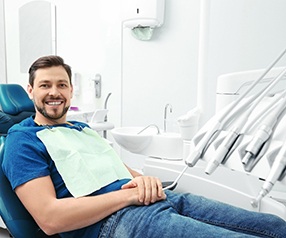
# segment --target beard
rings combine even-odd
[[[69,106],[65,107],[64,108],[61,112],[57,113],[53,113],[53,114],[47,112],[45,108],[46,107],[40,107],[37,105],[35,105],[38,112],[42,114],[45,118],[52,120],[57,120],[61,118],[66,114],[69,109]]]

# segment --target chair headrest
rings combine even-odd
[[[24,111],[29,112],[34,112],[35,110],[33,103],[30,98],[29,98],[27,93],[23,88],[22,86],[15,84],[0,84],[0,105],[2,109],[2,111],[8,114],[12,115],[16,115]]]

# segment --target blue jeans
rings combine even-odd
[[[202,197],[189,194],[177,194],[173,192],[167,191],[167,199],[148,206],[131,206],[123,209],[117,212],[107,219],[101,229],[100,238],[172,238],[176,237],[181,238],[207,238],[216,237],[220,238],[229,237],[272,237],[281,238],[286,237],[286,221],[273,215],[251,212]]]

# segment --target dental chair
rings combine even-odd
[[[0,84],[0,135],[6,134],[8,130],[13,124],[18,123],[24,119],[34,114],[35,112],[34,106],[32,102],[28,96],[26,92],[20,85],[14,84]]]
[[[1,166],[0,167],[0,214],[11,236],[15,238],[34,238],[59,237],[58,235],[48,236],[42,231],[20,201],[15,193],[12,189],[8,180],[4,174]],[[2,110],[0,113],[0,166],[2,164],[5,145],[5,137],[9,128],[13,125],[30,116],[35,113],[34,105],[23,88],[19,85],[13,84],[0,84],[0,105]]]
[[[0,169],[0,214],[11,236],[15,238],[33,238],[31,237],[40,238],[52,237],[56,238],[60,236],[57,235],[51,236],[46,235],[38,226],[31,216],[20,201],[15,193],[12,189],[10,184],[3,172],[2,167]],[[4,151],[5,140],[5,136],[1,136],[0,141],[0,164],[2,164],[3,157]]]

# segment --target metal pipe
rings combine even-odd
[[[112,93],[109,93],[106,98],[105,101],[104,105],[104,109],[107,109],[107,104],[108,100]],[[105,129],[103,132],[103,136],[106,140],[107,136],[107,132]],[[104,122],[107,122],[108,118],[107,117],[107,113],[104,119]]]

